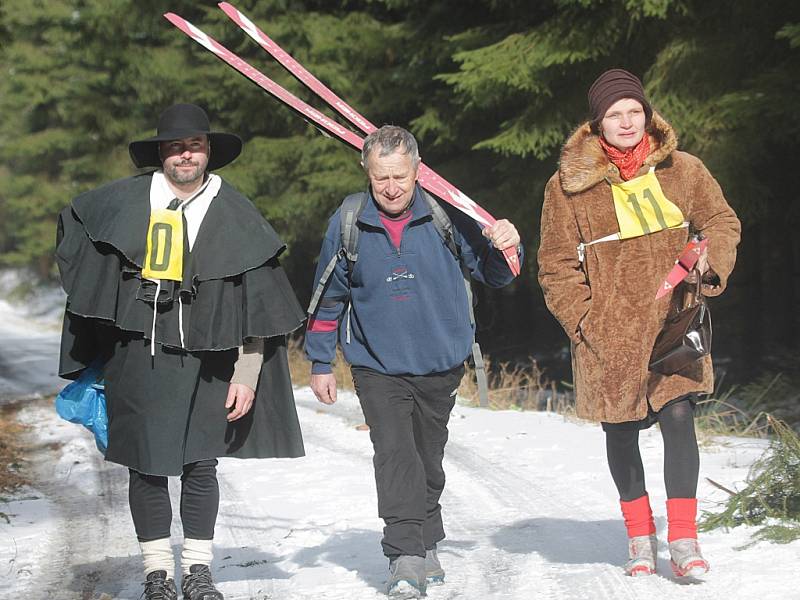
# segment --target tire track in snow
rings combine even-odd
[[[466,464],[464,460],[450,461],[453,442],[449,442],[445,454],[445,465],[448,481],[443,502],[443,514],[448,537],[441,546],[440,553],[447,574],[445,586],[430,588],[428,595],[433,600],[442,600],[462,597],[515,598],[530,597],[530,592],[543,600],[570,598],[569,590],[558,580],[550,576],[551,565],[542,560],[526,561],[523,565],[516,556],[496,547],[491,538],[500,523],[488,516],[476,514],[475,506],[479,497],[492,506],[501,506],[505,514],[512,513],[518,517],[524,514],[500,500],[496,489],[487,489],[486,480],[491,478],[488,467],[476,464]],[[354,454],[355,450],[339,441],[336,428],[312,426],[302,418],[305,439],[313,446],[320,446],[333,451]],[[329,416],[347,422],[349,426],[358,422],[359,412],[335,405]],[[372,470],[372,450],[358,453],[365,469]],[[315,403],[298,399],[298,407],[316,412]]]
[[[127,503],[127,470],[105,462],[101,454],[95,449],[93,441],[85,434],[78,437],[73,436],[60,450],[61,460],[53,460],[53,447],[38,440],[29,455],[31,466],[37,480],[36,489],[52,503],[56,530],[48,542],[46,564],[35,590],[30,590],[26,598],[58,598],[62,600],[97,598],[137,598],[141,592],[141,563]],[[57,420],[48,401],[40,401],[25,410],[36,421]],[[127,552],[133,556],[121,556],[119,551]],[[71,429],[76,425],[63,424]],[[108,559],[109,551],[115,556]],[[74,475],[79,470],[80,478]]]
[[[429,594],[434,599],[455,597],[467,591],[478,596],[518,598],[533,592],[539,598],[567,599],[592,597],[601,600],[648,600],[655,594],[666,598],[675,586],[658,576],[635,582],[625,575],[620,565],[597,561],[597,556],[625,556],[619,540],[602,534],[592,524],[598,517],[572,501],[577,490],[566,486],[554,486],[549,480],[546,490],[536,479],[536,468],[511,469],[483,457],[476,451],[453,439],[453,431],[445,453],[445,465],[448,481],[443,500],[443,512],[448,538],[443,542],[440,553],[447,571],[448,586],[432,588]],[[573,546],[577,558],[587,555],[585,547],[591,547],[590,560],[569,564],[550,559],[533,550],[511,553],[496,545],[504,524],[531,522],[536,524],[531,534],[547,540],[538,546],[558,548],[567,543]],[[565,517],[585,523],[578,539],[564,540],[561,522]],[[358,421],[359,412],[335,405],[331,416],[353,423]],[[525,532],[505,532],[505,537],[518,546],[524,546]],[[452,544],[459,539],[472,540],[474,547],[471,551],[457,551]],[[326,432],[322,444],[334,450],[335,438]],[[458,568],[447,569],[446,561],[451,552]],[[299,400],[298,405],[313,411],[313,402]],[[340,446],[337,451],[352,452],[352,448]],[[491,507],[482,514],[476,506]],[[564,550],[551,553],[561,555]]]
[[[262,520],[261,516],[254,513],[254,507],[241,496],[236,488],[231,482],[231,476],[226,474],[224,469],[218,469],[218,478],[220,493],[220,511],[215,529],[215,565],[220,565],[214,574],[215,581],[220,585],[223,579],[217,575],[222,569],[242,565],[248,563],[248,555],[273,546],[274,536],[262,533],[255,525]],[[225,586],[226,598],[233,600],[240,597],[256,600],[270,597],[268,592],[272,587],[271,580],[241,578],[234,583],[230,582]],[[228,545],[227,556],[220,556],[220,546]],[[235,562],[221,564],[230,558]],[[269,521],[268,517],[263,517],[263,521]]]
[[[485,530],[480,524],[476,527],[470,525],[473,510],[467,502],[458,501],[450,502],[449,496],[444,503],[445,528],[453,535],[476,540],[477,546],[462,552],[462,557],[448,565],[447,561],[451,556],[447,545],[443,545],[441,554],[447,574],[447,585],[431,587],[428,592],[430,600],[444,600],[452,598],[463,598],[466,592],[471,597],[483,597],[500,598],[499,593],[512,593],[508,598],[518,598],[517,591],[508,589],[506,572],[515,572],[516,566],[507,556],[493,548],[486,540]],[[302,419],[304,436],[311,447],[323,447],[328,450],[349,455],[361,464],[358,468],[367,469],[372,473],[372,457],[371,446],[364,450],[358,450],[340,441],[337,428],[321,426],[311,423],[307,419]],[[344,410],[326,417],[344,421],[351,425],[355,422]],[[314,410],[313,405],[300,400],[297,405],[302,409]],[[480,482],[472,480],[470,485],[479,486]],[[379,553],[380,547],[376,546],[374,552]],[[377,512],[377,506],[373,505],[373,510]]]
[[[512,538],[512,546],[516,545],[521,549],[535,547],[535,552],[561,557],[573,554],[575,562],[566,563],[543,556],[544,565],[549,565],[547,580],[555,587],[557,599],[588,598],[616,600],[623,598],[649,600],[656,594],[662,598],[668,597],[675,588],[657,575],[637,582],[625,575],[622,566],[597,561],[598,556],[613,557],[620,555],[620,542],[625,543],[624,539],[612,539],[591,525],[602,519],[586,509],[586,504],[577,505],[572,498],[583,497],[582,491],[547,478],[547,488],[543,487],[535,466],[512,469],[498,462],[488,460],[476,451],[458,442],[449,442],[445,461],[479,481],[496,505],[505,507],[507,513],[515,514],[517,523],[530,524],[530,536],[538,536],[540,543],[526,544],[524,540],[513,540],[513,531],[505,534]],[[566,527],[566,514],[570,521],[580,523],[577,538],[573,526]]]

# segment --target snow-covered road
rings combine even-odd
[[[742,528],[701,535],[701,542],[713,569],[703,581],[677,582],[671,573],[663,540],[657,576],[635,579],[624,577],[620,566],[626,561],[626,540],[615,491],[607,471],[602,431],[597,426],[570,421],[554,414],[483,410],[456,406],[445,460],[448,482],[442,501],[448,538],[440,545],[440,557],[447,573],[445,586],[429,589],[430,600],[460,599],[625,600],[703,600],[800,599],[800,542],[780,546],[762,542],[743,550],[734,549],[748,543],[753,529]],[[332,408],[318,404],[306,387],[295,391],[308,456],[293,460],[222,460],[220,466],[221,505],[215,539],[214,576],[228,600],[381,600],[387,565],[380,551],[381,523],[377,516],[369,434],[355,429],[362,419],[356,398],[344,393]],[[0,301],[0,394],[31,397],[19,417],[31,426],[29,457],[36,485],[11,499],[0,498],[0,599],[57,600],[139,599],[141,592],[141,563],[127,504],[127,470],[103,461],[87,431],[58,419],[48,401],[35,398],[63,385],[56,377],[57,329],[30,318],[29,314]],[[705,476],[733,489],[741,486],[754,459],[762,453],[765,443],[750,439],[721,439],[702,445],[700,495],[701,510],[716,510],[725,494],[705,480]],[[656,428],[643,432],[641,442],[659,534],[665,538],[662,445]],[[177,517],[172,530],[176,553],[182,536]],[[172,480],[173,505],[177,507],[177,484]]]
[[[0,269],[0,405],[18,399],[52,394],[63,386],[63,381],[57,377],[60,326],[65,296],[62,290],[54,285],[42,286],[27,294],[25,299],[12,300],[20,287],[25,287],[31,276],[22,271]]]
[[[26,316],[20,307],[14,307],[0,298],[0,404],[22,397],[51,394],[62,386],[62,381],[57,377],[59,339],[51,317],[46,325]]]
[[[752,530],[717,531],[701,537],[713,570],[702,582],[678,582],[671,574],[662,542],[658,575],[634,580],[621,574],[627,546],[614,490],[606,471],[601,430],[595,426],[571,422],[553,414],[503,412],[457,407],[453,415],[446,461],[448,481],[443,501],[448,538],[440,545],[440,556],[447,573],[447,585],[429,589],[430,599],[676,599],[731,600],[764,597],[773,600],[798,598],[800,543],[783,546],[761,543],[745,550],[732,549],[746,543]],[[380,552],[381,523],[377,517],[369,434],[355,429],[361,418],[355,397],[345,394],[331,410],[316,403],[308,389],[296,390],[308,456],[293,460],[223,460],[220,467],[221,505],[216,537],[213,572],[228,600],[381,599],[387,565]],[[24,498],[0,506],[11,522],[0,521],[0,598],[106,599],[136,599],[140,593],[140,562],[127,506],[126,470],[102,462],[89,437],[77,426],[59,422],[47,405],[34,401],[21,415],[37,429],[36,469],[42,482]],[[740,486],[749,465],[764,445],[754,440],[724,440],[703,448],[701,473],[730,487]],[[641,436],[659,532],[664,532],[661,440],[656,429]],[[702,508],[711,510],[724,494],[703,480],[699,492]],[[180,524],[174,520],[174,544],[180,543]]]

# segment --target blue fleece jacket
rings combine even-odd
[[[405,227],[399,249],[394,246],[380,218],[377,206],[371,196],[359,218],[358,257],[348,286],[347,261],[340,256],[315,315],[310,319],[305,341],[306,356],[312,363],[312,373],[330,373],[335,354],[338,332],[345,359],[353,366],[367,367],[386,374],[422,375],[447,371],[461,364],[470,353],[474,332],[470,322],[467,295],[459,263],[447,247],[436,229],[428,206],[418,186],[411,209],[413,215]],[[449,206],[443,205],[452,220],[455,240],[461,249],[463,261],[474,279],[493,287],[501,287],[512,281],[513,277],[501,253],[492,247],[474,220]],[[322,246],[314,282],[315,289],[325,267],[342,246],[339,210],[331,218]],[[349,318],[350,336],[347,340],[347,298],[351,302]]]

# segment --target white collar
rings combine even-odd
[[[190,202],[182,204],[179,209],[183,211],[187,226],[186,233],[189,249],[192,249],[201,225],[211,203],[217,195],[220,189],[222,181],[218,175],[209,174],[208,178],[198,191],[194,197],[190,198]],[[150,190],[150,204],[151,210],[165,209],[175,197],[161,169],[153,173],[153,174]]]

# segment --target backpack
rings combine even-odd
[[[345,197],[340,209],[341,249],[331,259],[322,274],[307,309],[307,315],[314,316],[326,287],[340,256],[344,256],[348,266],[348,279],[358,258],[358,239],[360,230],[357,225],[357,221],[369,198],[368,192],[362,192]],[[467,296],[470,324],[475,325],[473,298],[469,272],[462,259],[460,246],[455,241],[451,219],[436,200],[423,190],[422,194],[431,212],[433,225],[449,250],[459,263],[463,276]],[[484,364],[480,347],[473,337],[472,351],[479,391],[480,406],[488,406],[488,388]],[[350,306],[348,302],[346,342],[350,342]]]

